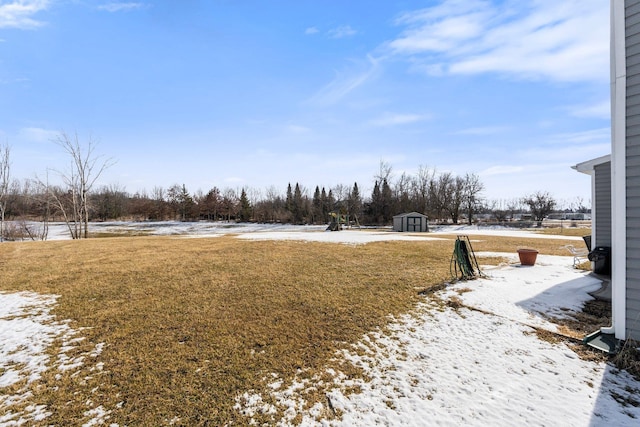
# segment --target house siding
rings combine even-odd
[[[612,243],[611,198],[611,162],[607,162],[594,167],[595,201],[593,205],[595,209],[595,217],[596,223],[594,233],[595,245],[600,246],[607,246],[611,247]]]
[[[626,336],[637,340],[640,339],[640,0],[625,0],[625,34],[626,78],[626,131],[625,152],[626,168],[625,172],[626,186],[626,282]]]

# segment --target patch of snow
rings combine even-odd
[[[0,291],[0,373],[0,408],[6,411],[0,419],[0,426],[26,425],[33,421],[41,421],[50,415],[45,406],[32,404],[26,405],[33,396],[31,389],[37,387],[38,381],[46,370],[56,366],[60,372],[78,369],[82,364],[85,354],[72,358],[66,354],[74,349],[75,345],[82,342],[85,338],[76,336],[77,332],[70,327],[68,321],[58,321],[51,312],[59,296],[53,295],[42,295],[31,292],[8,293]],[[46,352],[57,341],[62,341],[56,361],[51,361]],[[98,407],[87,412],[102,418],[96,418],[96,422],[102,424],[103,415]],[[92,353],[97,353],[101,348],[96,347]],[[13,391],[8,391],[10,387],[18,387]],[[55,378],[60,378],[60,373]],[[15,407],[15,411],[10,410]]]
[[[601,282],[585,272],[573,269],[571,257],[540,256],[535,266],[504,265],[485,271],[488,278],[456,283],[420,303],[415,312],[395,320],[384,335],[380,332],[368,334],[351,349],[341,352],[340,357],[362,368],[370,381],[348,379],[339,372],[334,372],[335,386],[329,388],[326,404],[317,404],[305,410],[304,391],[314,386],[313,381],[295,379],[290,387],[269,391],[285,415],[272,423],[288,427],[297,415],[305,426],[431,425],[444,426],[468,426],[557,425],[569,420],[571,426],[636,426],[640,417],[640,408],[626,404],[625,399],[637,399],[640,383],[625,372],[621,372],[608,364],[582,360],[566,344],[552,344],[538,339],[531,326],[556,331],[556,327],[546,315],[564,314],[580,309],[582,304],[592,298],[586,293],[599,287]],[[447,306],[446,301],[453,297],[458,298],[467,306],[456,310]],[[342,391],[357,385],[362,390],[356,394]],[[333,410],[343,414],[340,419],[330,416]],[[253,395],[254,402],[263,401],[261,396]]]
[[[353,352],[345,352],[344,357],[363,368],[372,381],[359,383],[362,393],[344,395],[338,387],[331,392],[332,406],[345,412],[342,420],[333,425],[415,425],[415,420],[430,420],[430,425],[500,426],[523,425],[558,425],[559,420],[571,420],[571,425],[580,426],[605,425],[627,426],[636,425],[639,414],[640,409],[622,407],[610,394],[611,387],[623,393],[624,387],[615,383],[630,384],[637,388],[637,383],[626,374],[614,375],[607,364],[582,361],[564,344],[550,344],[537,338],[527,326],[499,317],[465,309],[456,312],[449,308],[442,311],[434,303],[421,305],[422,317],[406,316],[390,336],[375,336],[370,357]]]
[[[250,418],[258,414],[273,414],[277,411],[274,406],[264,402],[260,394],[246,392],[236,397],[236,403],[233,408],[237,410],[242,414]]]
[[[545,239],[557,239],[583,241],[582,237],[576,236],[563,236],[538,233],[528,230],[502,226],[455,225],[446,225],[442,226],[435,226],[430,228],[430,232],[437,234],[462,234],[472,236],[478,235],[489,236],[515,237]],[[590,232],[585,229],[585,236]]]
[[[314,242],[336,243],[356,245],[384,241],[414,241],[443,240],[426,233],[422,235],[399,233],[388,231],[377,231],[352,229],[335,232],[326,231],[320,232],[288,231],[273,231],[258,233],[243,234],[238,236],[239,239],[258,240],[292,240]]]
[[[0,387],[7,387],[23,380],[32,382],[40,378],[41,373],[46,369],[49,358],[46,354],[46,350],[57,338],[70,334],[71,330],[66,322],[56,322],[50,311],[55,303],[57,296],[49,295],[40,295],[30,292],[21,292],[12,294],[0,292],[0,341],[0,370],[4,373],[0,377]],[[5,398],[1,396],[0,402]]]
[[[582,237],[548,235],[520,229],[502,226],[454,225],[432,226],[429,233],[406,233],[392,232],[390,227],[377,228],[345,229],[338,232],[329,232],[312,236],[305,234],[311,232],[324,232],[328,225],[303,225],[279,224],[242,223],[219,221],[215,222],[205,221],[190,222],[170,221],[112,221],[108,222],[93,222],[89,224],[89,233],[114,233],[114,235],[125,233],[142,233],[146,235],[192,237],[192,238],[215,237],[230,234],[241,234],[250,239],[277,239],[320,241],[353,244],[362,244],[374,241],[399,240],[423,240],[438,239],[437,234],[455,234],[516,237],[546,239],[560,239],[581,241]],[[48,223],[48,240],[67,240],[71,238],[67,225],[60,222]],[[40,223],[31,223],[34,228]],[[254,238],[247,236],[257,234]]]
[[[481,262],[482,256],[499,256],[509,259],[509,264],[492,267],[484,267],[482,271],[490,277],[450,287],[445,296],[449,296],[462,286],[472,288],[473,292],[463,293],[460,297],[466,305],[487,311],[514,321],[555,331],[556,327],[548,321],[544,315],[560,318],[565,317],[567,313],[580,311],[586,301],[593,299],[588,293],[600,289],[602,282],[598,279],[572,267],[573,257],[538,255],[535,266],[521,266],[517,261],[517,254],[507,253],[493,253],[477,252],[477,256]]]
[[[98,407],[85,411],[83,415],[88,418],[90,418],[90,420],[82,425],[82,427],[90,427],[104,424],[109,417],[110,411],[105,410],[102,406],[98,406]]]

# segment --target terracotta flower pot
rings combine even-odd
[[[535,262],[537,257],[538,251],[533,249],[518,249],[518,253],[521,265],[526,266],[531,266],[535,265]]]

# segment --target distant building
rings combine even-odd
[[[416,212],[406,213],[397,215],[393,217],[393,230],[400,232],[428,232],[428,218],[426,215]]]
[[[591,214],[587,213],[563,212],[559,213],[553,213],[548,215],[547,219],[554,220],[571,220],[578,221],[591,220]]]

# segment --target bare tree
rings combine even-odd
[[[105,221],[109,219],[116,219],[120,218],[125,214],[127,202],[130,198],[125,189],[125,187],[116,183],[103,186],[96,191],[92,197],[94,210],[93,217]]]
[[[379,169],[378,173],[374,176],[375,180],[381,183],[386,180],[390,186],[393,176],[393,169],[390,163],[381,160],[379,165]]]
[[[8,145],[0,146],[0,243],[4,238],[4,230],[5,216],[10,177],[10,149]]]
[[[451,215],[451,208],[453,196],[454,178],[450,172],[446,172],[441,174],[436,178],[431,181],[429,192],[430,196],[430,200],[429,204],[435,218],[442,220]]]
[[[464,203],[468,218],[468,224],[471,225],[474,213],[476,213],[479,208],[481,203],[480,196],[485,187],[476,173],[467,173],[464,178]]]
[[[411,190],[411,178],[406,172],[402,172],[394,186],[394,196],[396,203],[395,212],[399,213],[402,212],[408,212],[411,207],[410,188]]]
[[[583,198],[579,196],[576,196],[574,200],[571,203],[571,209],[576,212],[581,213],[588,213],[591,209],[587,206],[590,204],[589,201],[586,204]]]
[[[434,168],[433,170],[425,166],[420,166],[417,173],[412,182],[412,192],[414,201],[416,205],[416,210],[421,213],[427,214],[429,210],[428,201],[429,203],[429,190],[433,181],[434,181],[436,172]]]
[[[350,193],[350,188],[343,184],[338,184],[331,188],[335,201],[335,209],[342,214],[350,214],[349,209],[348,201]]]
[[[512,207],[508,205],[507,201],[503,199],[493,200],[487,202],[487,207],[488,211],[492,214],[496,221],[502,223],[512,219],[513,213]]]
[[[552,212],[556,205],[555,199],[547,192],[539,191],[535,193],[527,196],[522,199],[522,202],[529,207],[534,218],[538,222],[538,226],[540,226],[545,217]]]
[[[225,188],[223,191],[221,204],[222,208],[225,212],[227,219],[230,223],[232,215],[235,218],[238,206],[237,204],[238,200],[238,196],[236,191],[231,188]]]
[[[449,194],[447,196],[448,203],[446,208],[453,223],[458,224],[465,197],[465,183],[464,179],[458,176],[454,176],[450,182],[448,189]]]
[[[35,211],[42,220],[41,228],[36,232],[32,233],[39,240],[45,240],[48,238],[49,224],[51,213],[51,198],[48,177],[48,173],[44,182],[38,179],[25,182],[25,195],[32,193],[31,197],[33,200]],[[33,191],[28,190],[30,187],[34,187]],[[36,240],[36,238],[32,236],[32,240]]]
[[[88,238],[89,207],[89,195],[95,183],[104,171],[115,163],[112,159],[104,160],[95,155],[96,142],[90,137],[85,146],[81,145],[77,133],[72,138],[62,131],[54,141],[58,145],[63,148],[71,158],[71,169],[66,173],[60,173],[67,188],[65,193],[68,204],[63,203],[62,194],[54,194],[58,207],[62,209],[62,213],[72,234],[72,238]]]

